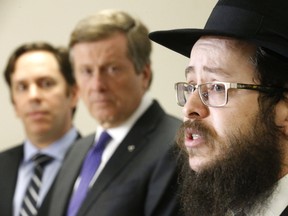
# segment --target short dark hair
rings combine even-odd
[[[259,79],[262,85],[280,87],[288,87],[288,58],[287,58],[272,51],[264,48],[262,47],[258,47],[254,58],[254,62],[257,70],[259,74]]]
[[[287,58],[272,51],[259,46],[256,50],[255,55],[252,57],[252,61],[255,66],[256,79],[258,79],[261,85],[268,86],[287,88],[288,86],[288,60]],[[280,92],[264,93],[260,93],[259,102],[260,107],[263,116],[267,117],[271,116],[271,112],[275,112],[275,106],[279,101],[284,100],[288,101],[287,95],[287,91],[278,91]]]
[[[4,75],[6,82],[10,88],[11,86],[11,76],[15,69],[15,64],[19,57],[25,53],[32,51],[46,51],[52,54],[56,59],[59,66],[60,71],[65,79],[68,85],[71,86],[75,85],[75,80],[72,72],[72,68],[70,63],[69,60],[68,50],[66,48],[62,47],[57,47],[57,48],[46,42],[32,42],[30,43],[26,43],[20,46],[13,52],[8,60],[7,66],[6,67],[4,71]]]
[[[60,71],[64,78],[66,82],[68,87],[72,87],[76,85],[76,82],[73,73],[71,64],[69,60],[69,56],[68,49],[64,47],[55,47],[50,44],[46,42],[38,41],[40,42],[32,42],[23,44],[14,50],[10,56],[7,63],[6,67],[4,71],[4,77],[6,82],[10,89],[11,89],[11,77],[15,70],[15,66],[17,61],[20,56],[28,52],[35,51],[46,51],[52,54],[55,58],[58,64],[59,68]],[[73,110],[73,114],[75,113],[76,107]],[[13,103],[13,100],[11,96],[12,101]]]

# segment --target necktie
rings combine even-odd
[[[105,131],[103,131],[97,143],[91,148],[87,154],[85,159],[82,165],[82,168],[80,174],[80,182],[77,189],[76,190],[73,194],[68,207],[67,216],[75,216],[77,213],[85,198],[89,188],[89,185],[91,181],[101,162],[102,154],[104,150],[106,145],[111,138],[109,134]]]
[[[23,203],[20,212],[20,216],[36,216],[38,211],[37,204],[39,194],[39,192],[42,182],[42,178],[44,166],[48,164],[48,163],[52,161],[52,157],[48,156],[44,154],[36,154],[32,159],[35,165],[33,175],[27,188],[27,190],[23,200]]]

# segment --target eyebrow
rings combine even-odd
[[[223,68],[215,67],[210,67],[204,66],[203,69],[203,71],[214,74],[220,75],[226,77],[231,77],[231,74],[227,73]],[[185,77],[187,77],[187,75],[191,73],[195,73],[195,68],[192,66],[188,66],[185,70]]]

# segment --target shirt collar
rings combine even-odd
[[[140,105],[138,107],[134,112],[124,123],[119,126],[115,128],[111,128],[107,129],[107,131],[112,138],[114,140],[118,143],[121,143],[122,141],[133,126],[135,123],[140,117],[151,105],[153,101],[152,97],[147,93],[146,92],[142,98]],[[96,130],[96,133],[95,140],[97,140],[104,129],[99,125]]]
[[[267,212],[268,213],[264,215],[280,215],[285,208],[287,207],[288,203],[288,192],[287,187],[288,189],[288,174],[287,174],[281,178],[278,182],[277,186],[273,194],[272,195],[271,200],[268,205]]]
[[[30,140],[28,138],[24,143],[24,155],[23,162],[25,163],[29,162],[34,155],[38,153],[42,153],[52,157],[57,160],[63,160],[66,153],[68,149],[72,144],[74,142],[78,135],[78,133],[75,127],[72,127],[70,130],[59,139],[42,149],[37,148],[36,146],[32,144]]]
[[[288,189],[287,191],[288,185],[288,174],[287,174],[279,180],[278,181],[273,193],[272,194],[268,199],[269,199],[266,205],[259,207],[262,209],[254,209],[252,216],[277,216],[281,215],[281,214],[287,206],[288,204]]]

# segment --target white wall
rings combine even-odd
[[[23,128],[20,120],[15,116],[14,111],[9,98],[9,92],[3,77],[3,71],[8,57],[15,48],[24,42],[39,40],[45,40],[55,45],[66,45],[71,31],[79,20],[101,9],[110,8],[122,9],[139,18],[146,24],[150,31],[166,29],[183,28],[202,28],[213,7],[216,2],[215,0],[56,0],[0,0],[0,69],[1,73],[0,84],[0,99],[1,103],[0,120],[0,150],[8,148],[21,142],[25,137]],[[184,69],[188,63],[188,59],[165,48],[153,42],[152,66],[154,73],[154,80],[150,92],[152,96],[159,100],[168,113],[181,117],[181,108],[176,105],[174,87],[175,81],[184,81]],[[96,123],[90,116],[84,105],[80,102],[77,113],[75,117],[75,124],[84,135],[94,131]]]

